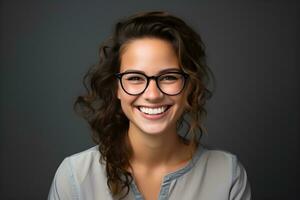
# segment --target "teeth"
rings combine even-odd
[[[159,114],[163,113],[166,109],[168,107],[164,106],[162,107],[156,108],[140,107],[140,111],[142,111],[144,113],[152,115]]]

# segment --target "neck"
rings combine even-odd
[[[142,132],[142,131],[131,126],[129,128],[128,135],[129,141],[132,149],[132,153],[131,163],[148,168],[153,168],[158,166],[167,165],[175,165],[185,160],[189,160],[191,156],[191,148],[183,143],[180,138],[176,131],[176,127],[170,128],[167,132],[154,135],[147,134]]]

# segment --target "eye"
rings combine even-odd
[[[133,81],[137,81],[144,80],[142,78],[137,76],[132,76],[134,77],[129,77],[125,80]]]
[[[144,83],[146,80],[146,79],[143,75],[137,74],[127,74],[125,75],[124,75],[123,79],[124,81],[129,83],[132,84]]]
[[[179,78],[180,80],[181,76],[180,74],[175,74],[175,73],[173,74],[168,74],[162,75],[159,79],[160,82],[166,83],[170,83],[178,81]]]
[[[177,80],[178,78],[178,77],[171,75],[168,75],[164,76],[160,79],[163,80]]]

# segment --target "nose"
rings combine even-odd
[[[163,96],[163,94],[158,87],[155,80],[151,79],[153,80],[149,80],[149,83],[146,89],[143,94],[144,98],[148,100],[158,100],[162,98]]]

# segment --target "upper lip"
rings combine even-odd
[[[172,105],[137,105],[137,107],[141,107],[152,108],[157,108],[170,106]]]

